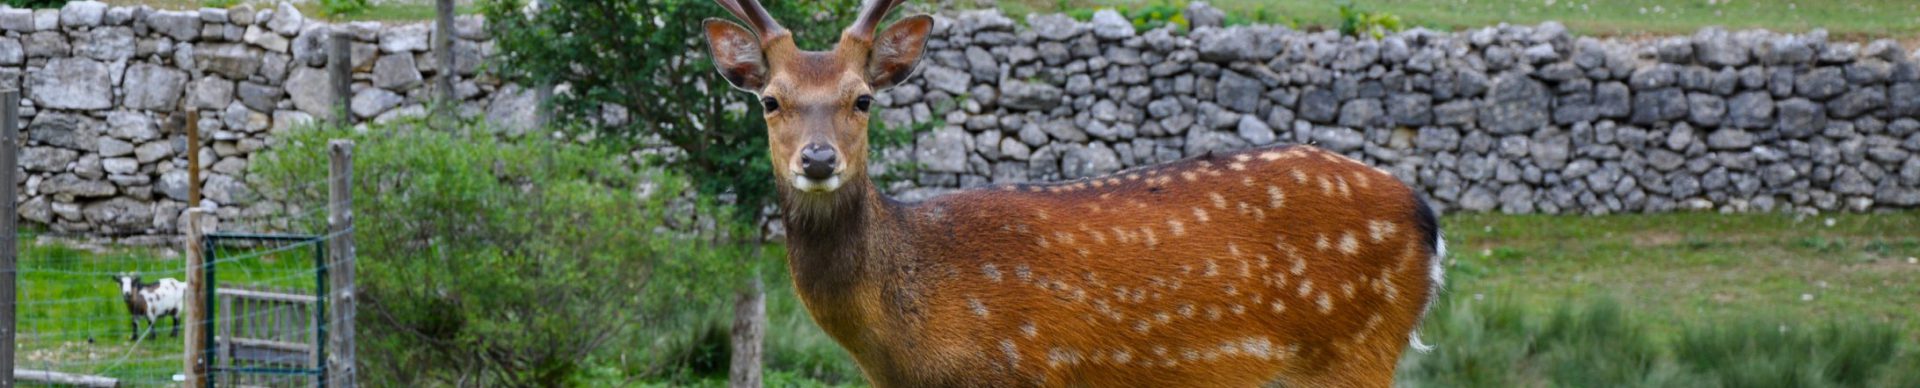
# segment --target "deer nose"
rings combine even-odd
[[[823,180],[831,177],[837,164],[837,152],[830,146],[818,143],[813,143],[804,147],[801,151],[801,164],[803,175],[807,178],[815,180]]]

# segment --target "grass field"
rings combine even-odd
[[[19,254],[20,271],[18,345],[17,367],[21,368],[113,377],[124,383],[143,386],[166,383],[181,370],[183,339],[171,335],[173,319],[163,318],[153,337],[134,342],[129,314],[112,275],[123,272],[138,272],[144,282],[154,282],[162,278],[185,279],[184,264],[178,254],[163,250],[144,248],[91,248],[54,240],[39,241],[32,235],[22,235]],[[311,287],[314,283],[311,249],[300,249],[280,251],[264,250],[249,251],[227,249],[215,275],[221,286],[267,286],[279,288]]]
[[[1481,215],[1453,215],[1442,218],[1451,250],[1447,291],[1422,330],[1436,351],[1405,356],[1399,374],[1401,386],[1663,386],[1686,387],[1920,386],[1920,281],[1920,212],[1863,215],[1799,216],[1774,214],[1730,215],[1699,213],[1589,217]],[[861,385],[859,376],[842,351],[811,323],[785,283],[769,284],[769,380],[780,386]],[[719,375],[681,376],[651,383],[665,385],[724,386],[723,365]]]
[[[1735,29],[1760,27],[1778,31],[1803,31],[1822,27],[1837,35],[1852,37],[1889,37],[1911,41],[1920,30],[1920,2],[1905,0],[1696,0],[1680,2],[1656,0],[1354,0],[1359,8],[1399,15],[1408,25],[1447,30],[1493,25],[1500,23],[1533,24],[1550,20],[1560,21],[1577,33],[1601,35],[1690,34],[1702,27],[1717,25]],[[1263,11],[1281,20],[1297,21],[1300,26],[1318,25],[1330,28],[1339,25],[1335,0],[1213,0],[1210,4],[1236,14],[1249,16]],[[1134,7],[1159,4],[1186,4],[1185,0],[1003,0],[997,5],[1010,13],[1051,12],[1065,8]]]

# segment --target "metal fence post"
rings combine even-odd
[[[17,316],[16,283],[18,279],[17,262],[17,239],[16,178],[18,125],[20,90],[5,90],[0,92],[0,187],[0,218],[0,241],[0,276],[0,313],[0,348],[0,383],[0,388],[10,388],[14,386],[14,367],[16,343]]]
[[[331,257],[328,272],[330,280],[327,308],[330,314],[327,343],[327,386],[350,388],[357,385],[357,359],[355,355],[355,319],[356,289],[354,285],[355,251],[353,242],[352,173],[353,142],[349,140],[331,140],[328,145],[330,160],[328,219],[329,233],[326,250]]]

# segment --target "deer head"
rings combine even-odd
[[[933,20],[925,14],[906,18],[877,33],[877,26],[889,10],[904,0],[869,0],[862,6],[858,21],[846,29],[830,51],[800,51],[792,36],[754,0],[718,0],[724,8],[751,25],[751,29],[717,18],[704,21],[704,29],[717,70],[734,87],[758,95],[767,123],[770,155],[783,200],[802,206],[830,203],[835,196],[859,195],[869,183],[866,168],[868,148],[867,130],[873,94],[902,82],[913,74]]]

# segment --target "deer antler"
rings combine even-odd
[[[861,8],[859,19],[843,31],[843,39],[852,38],[861,41],[870,41],[879,24],[892,9],[905,2],[902,0],[865,0]]]
[[[787,30],[782,26],[755,0],[716,0],[720,5],[741,20],[746,21],[753,30],[758,33],[763,43],[772,42],[775,38],[789,34]]]

